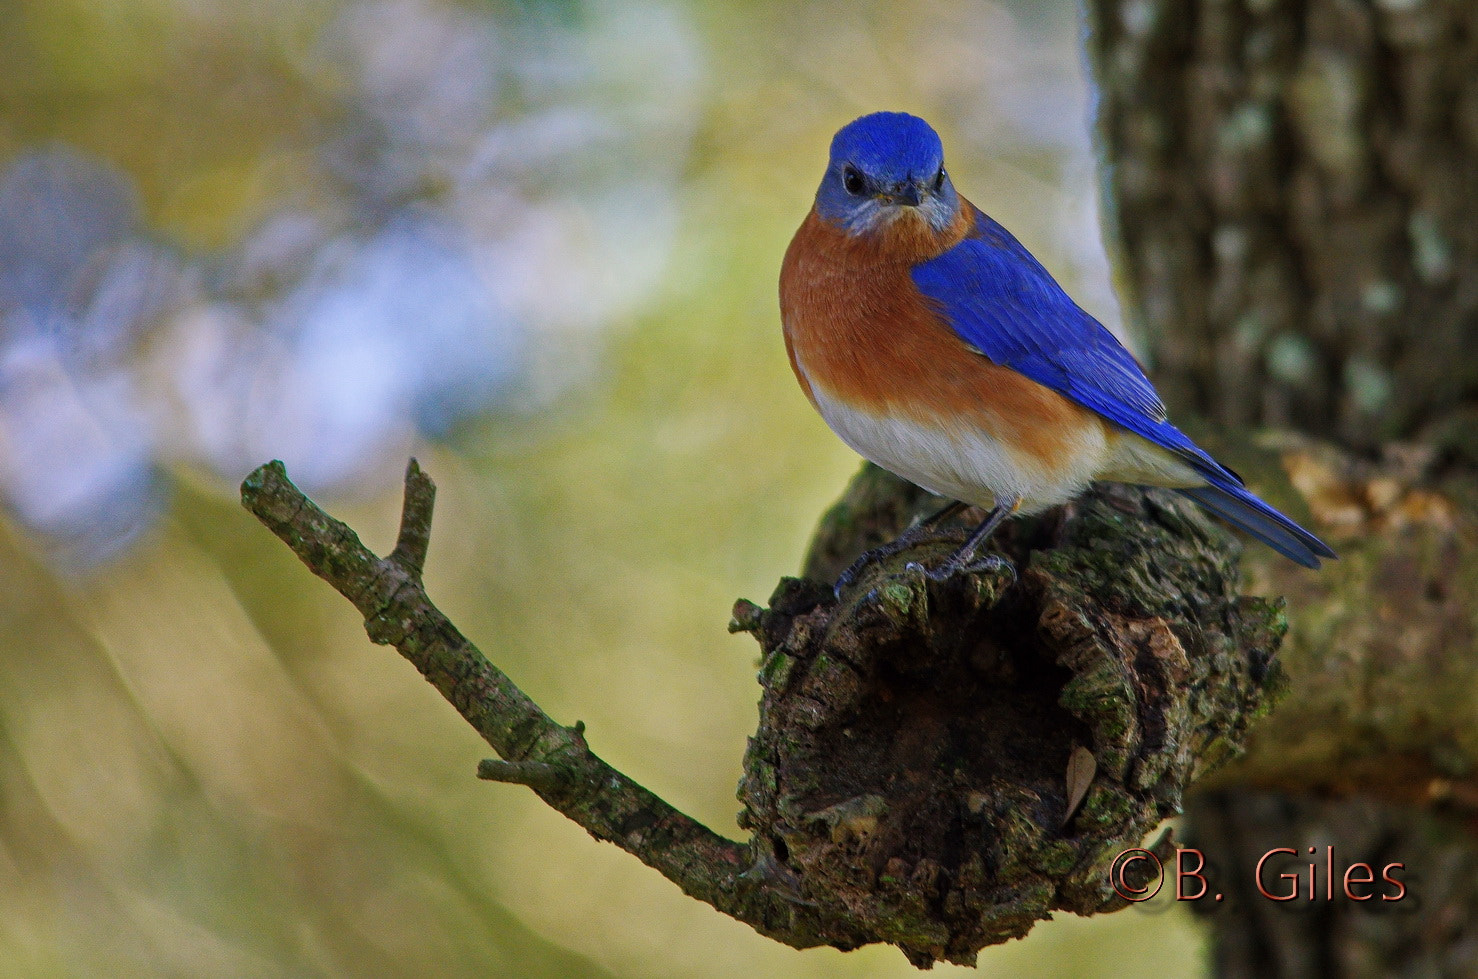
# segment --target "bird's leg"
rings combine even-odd
[[[997,569],[1010,564],[998,554],[989,554],[977,561],[971,561],[974,553],[981,543],[988,539],[1007,518],[1015,514],[1021,505],[1021,498],[999,499],[995,506],[959,549],[938,567],[925,572],[931,580],[942,581],[961,571],[980,571]]]
[[[850,586],[868,565],[895,555],[911,547],[920,540],[925,533],[941,522],[968,508],[971,504],[954,501],[907,529],[894,540],[879,547],[864,552],[839,576],[834,587],[834,593],[839,599],[843,590]]]

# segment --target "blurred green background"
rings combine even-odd
[[[831,132],[854,116],[883,107],[920,112],[942,131],[957,186],[1019,235],[1095,314],[1119,322],[1100,237],[1080,15],[1071,0],[864,3],[580,2],[13,0],[0,4],[0,916],[0,976],[906,976],[914,973],[895,949],[791,951],[702,906],[616,848],[596,842],[522,790],[472,777],[487,749],[404,661],[366,640],[351,608],[236,506],[235,484],[272,456],[379,551],[391,546],[403,459],[414,452],[441,487],[427,583],[442,609],[557,720],[585,720],[595,751],[690,814],[732,835],[743,741],[756,722],[753,640],[724,631],[734,598],[761,599],[799,563],[812,524],[857,465],[801,397],[785,361],[775,300],[779,259],[819,180]],[[1205,941],[1189,915],[1163,901],[1116,916],[1044,922],[1026,940],[982,953],[979,972],[1004,976],[1199,974]]]

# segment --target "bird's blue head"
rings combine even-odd
[[[816,207],[821,217],[857,236],[875,231],[910,213],[927,222],[937,232],[943,232],[955,217],[959,199],[943,166],[943,148],[938,134],[922,119],[905,113],[879,112],[858,118],[841,129],[832,141],[828,167],[817,194]]]

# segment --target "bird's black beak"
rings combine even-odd
[[[911,180],[889,185],[882,195],[888,203],[918,207],[922,200],[922,191],[920,185],[915,181]]]

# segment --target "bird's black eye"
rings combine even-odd
[[[861,173],[855,167],[849,166],[844,170],[843,181],[845,190],[850,194],[855,196],[861,194],[865,188],[865,181]]]
[[[935,176],[933,182],[933,189],[936,193],[942,191],[946,177],[945,169],[941,167]]]

